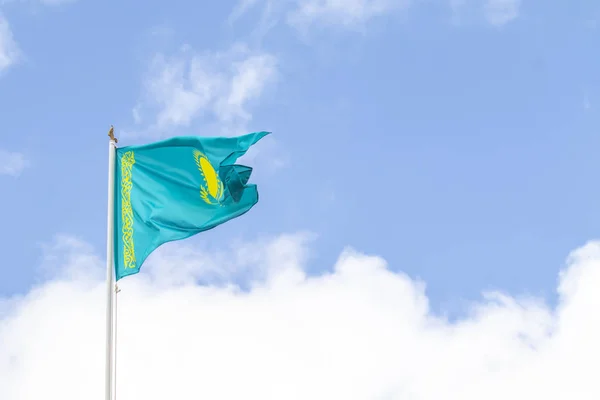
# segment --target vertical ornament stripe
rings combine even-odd
[[[122,217],[122,230],[123,252],[123,265],[125,269],[131,269],[136,268],[136,263],[133,236],[133,212],[131,204],[132,174],[132,170],[135,160],[133,151],[129,151],[124,153],[121,159],[121,177]]]

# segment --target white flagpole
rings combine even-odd
[[[117,140],[114,136],[114,128],[111,126],[108,136],[110,137],[109,146],[108,169],[108,204],[107,227],[107,254],[106,259],[107,265],[106,288],[106,348],[105,393],[105,400],[111,400],[112,396],[113,376],[113,293],[114,275],[113,271],[114,265],[114,190],[115,160],[116,146]]]
[[[120,289],[117,284],[115,284],[114,297],[114,317],[113,322],[114,326],[113,333],[113,378],[112,386],[113,384],[112,400],[116,400],[117,398],[116,394],[117,390],[117,349],[118,331],[117,327],[118,315],[118,296]]]

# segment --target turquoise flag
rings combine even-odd
[[[156,248],[167,242],[184,239],[222,224],[249,211],[258,201],[257,185],[247,184],[252,171],[250,167],[235,164],[236,160],[269,132],[257,132],[237,137],[178,137],[146,145],[125,147],[116,149],[115,188],[115,262],[116,280],[137,273],[145,260]]]

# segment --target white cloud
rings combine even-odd
[[[1,74],[10,67],[14,66],[22,57],[22,53],[13,36],[12,31],[8,22],[0,11],[0,74]],[[66,3],[74,2],[76,0],[39,0],[40,3],[44,5],[51,6],[60,5]],[[0,0],[0,6],[11,2],[14,0]]]
[[[9,25],[6,19],[0,14],[0,74],[4,71],[15,64],[18,60],[20,56],[20,52],[18,47],[13,37],[13,35]]]
[[[27,159],[22,153],[12,152],[0,149],[0,175],[4,175],[17,176],[29,165],[29,161]]]
[[[412,4],[412,0],[294,0],[281,2],[273,0],[240,0],[234,8],[228,19],[229,23],[233,23],[259,5],[262,10],[257,17],[253,17],[254,23],[258,25],[253,34],[261,38],[282,20],[286,20],[289,25],[304,35],[310,33],[311,29],[318,26],[325,27],[339,27],[349,30],[363,30],[367,22],[377,17],[402,9],[406,9]]]
[[[315,26],[341,27],[350,30],[364,30],[366,23],[377,17],[383,16],[401,10],[405,10],[412,6],[415,2],[411,0],[295,0],[281,3],[270,0],[240,0],[230,15],[229,21],[234,22],[259,4],[263,6],[262,15],[258,23],[259,27],[258,32],[263,35],[279,21],[283,15],[287,15],[287,23],[303,34],[309,34]],[[521,4],[521,0],[448,0],[448,4],[452,12],[452,19],[455,24],[461,24],[467,13],[467,19],[481,20],[483,17],[489,24],[497,26],[504,25],[519,17]]]
[[[488,22],[493,25],[500,26],[507,24],[518,17],[520,12],[521,0],[487,0],[485,7],[485,15]]]
[[[240,0],[236,5],[231,13],[228,18],[229,23],[233,23],[239,18],[247,12],[253,7],[258,4],[260,0]]]
[[[293,26],[302,27],[317,22],[336,25],[341,25],[347,27],[360,26],[370,19],[387,13],[396,9],[407,8],[410,4],[410,0],[297,0],[297,7],[289,14],[289,21]]]
[[[277,60],[275,56],[264,52],[254,52],[242,45],[236,45],[228,51],[198,53],[186,46],[179,54],[170,57],[160,54],[155,57],[144,85],[145,90],[141,102],[133,109],[133,115],[136,122],[143,123],[152,115],[149,129],[145,131],[155,135],[163,135],[173,128],[188,126],[197,119],[218,125],[220,131],[213,134],[228,133],[232,134],[245,132],[246,125],[252,118],[251,108],[277,76]]]
[[[487,24],[499,27],[507,24],[520,17],[521,0],[449,0],[450,8],[452,12],[452,21],[456,24],[460,25],[466,22],[478,22],[483,18]]]
[[[423,284],[388,269],[383,259],[347,250],[341,255],[332,272],[319,277],[305,276],[309,239],[303,235],[292,235],[209,253],[173,243],[152,256],[142,274],[123,279],[119,303],[118,399],[133,399],[303,399],[411,399],[415,400],[600,399],[596,363],[600,353],[600,292],[600,243],[590,243],[572,253],[558,281],[559,306],[555,310],[532,298],[516,298],[498,293],[487,294],[465,319],[452,324],[430,312]],[[36,287],[24,296],[0,300],[0,398],[7,400],[58,398],[65,400],[101,399],[103,387],[104,291],[101,260],[80,241],[61,237],[45,257],[56,277]],[[240,279],[250,283],[250,291],[241,291],[232,282]],[[194,282],[198,280],[217,282],[203,287]]]

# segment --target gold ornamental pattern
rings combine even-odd
[[[121,159],[121,173],[122,227],[123,255],[123,264],[125,269],[132,269],[136,268],[136,260],[135,256],[133,235],[134,231],[133,226],[133,211],[131,203],[132,177],[132,170],[135,163],[135,159],[133,151],[129,151],[124,153]]]

